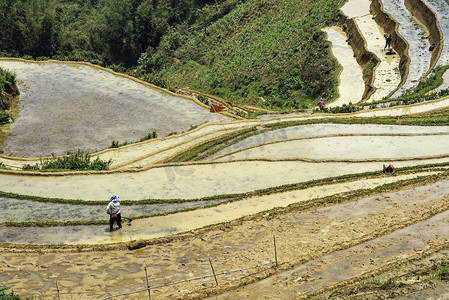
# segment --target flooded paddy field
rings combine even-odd
[[[417,158],[431,158],[437,156],[449,156],[449,133],[444,135],[416,136],[418,135],[404,136],[359,136],[355,135],[335,137],[320,137],[305,139],[292,140],[259,145],[255,147],[240,150],[219,158],[219,160],[267,158],[276,159],[287,159],[289,158],[323,160],[336,160],[355,159],[368,160],[372,159],[385,160],[396,160],[407,156]]]
[[[369,101],[380,100],[387,96],[391,92],[396,89],[401,81],[401,77],[399,71],[399,64],[400,58],[398,54],[390,55],[386,55],[384,48],[385,44],[384,31],[375,21],[369,11],[370,1],[368,0],[349,0],[342,8],[342,12],[350,18],[354,19],[366,42],[367,50],[373,53],[379,58],[380,62],[374,72],[375,73],[373,85],[376,90],[370,98]]]
[[[4,212],[0,217],[0,223],[11,222],[34,222],[37,220],[44,222],[91,221],[108,220],[109,216],[106,213],[106,205],[94,205],[68,204],[45,202],[40,202],[28,200],[20,200],[4,197],[0,197],[0,209]],[[128,218],[133,218],[141,216],[149,216],[174,212],[182,210],[199,208],[220,203],[227,200],[213,200],[209,201],[191,201],[179,203],[164,203],[152,204],[130,205],[123,205],[122,211],[124,216]]]
[[[337,59],[340,64],[342,69],[339,78],[339,98],[331,103],[325,103],[327,107],[331,107],[342,106],[343,104],[356,103],[361,101],[365,88],[365,84],[363,80],[362,70],[353,56],[353,51],[346,41],[348,37],[339,27],[331,27],[324,30],[328,34],[328,39],[332,44],[332,50],[333,54]]]
[[[380,135],[384,134],[386,136],[391,135],[391,137],[407,134],[413,135],[441,134],[449,133],[449,129],[444,126],[404,126],[386,125],[366,124],[362,125],[354,124],[349,125],[341,124],[311,124],[284,128],[265,132],[245,139],[214,154],[211,158],[224,155],[241,149],[260,146],[274,142],[287,141],[293,139],[325,137],[331,135],[335,137],[339,135],[355,135],[359,134],[376,135]],[[354,142],[347,137],[349,139],[345,145],[340,147],[341,151]],[[372,149],[371,145],[368,143],[362,145],[368,148]],[[356,157],[361,152],[352,152]],[[378,141],[383,142],[380,136]],[[321,149],[318,147],[316,153]],[[392,144],[397,144],[394,140]],[[406,151],[402,153],[406,156]]]
[[[313,162],[289,160],[264,160],[221,162],[206,164],[196,164],[177,166],[160,167],[140,172],[122,172],[102,175],[30,176],[13,176],[0,174],[0,190],[4,192],[15,193],[22,195],[77,200],[103,201],[113,194],[119,194],[121,199],[132,200],[161,199],[196,199],[204,197],[248,192],[285,185],[311,181],[352,174],[361,174],[367,172],[381,172],[383,163],[391,162],[398,168],[448,162],[449,158],[445,156],[440,158],[416,159],[383,161],[345,160]],[[235,170],[247,170],[244,172],[235,172]]]
[[[423,252],[436,244],[444,244],[449,236],[449,212],[445,211],[426,220],[398,230],[380,237],[357,245],[310,261],[295,268],[268,278],[261,281],[209,299],[249,298],[254,299],[270,299],[264,295],[276,295],[279,299],[302,298],[308,298],[307,293],[319,290],[356,277],[360,277],[369,272],[378,269],[386,263],[392,264],[402,261],[408,257],[413,257],[418,253]],[[338,235],[339,240],[353,241],[363,228],[372,231],[366,227],[370,221],[368,215],[380,213],[378,205],[382,206],[382,201],[387,201],[391,209],[399,204],[398,199],[413,196],[414,200],[403,204],[410,207],[419,207],[423,202],[428,201],[434,196],[441,196],[440,182],[433,186],[438,189],[433,191],[430,185],[424,188],[417,188],[412,191],[404,191],[393,194],[385,194],[381,197],[375,197],[359,200],[346,205],[340,205],[337,212],[333,208],[326,208],[311,212],[309,216],[306,213],[299,218],[292,216],[287,217],[289,222],[296,222],[295,231],[302,227],[302,231],[312,233],[315,239],[325,244],[327,239],[335,239],[326,224],[332,223],[332,229],[340,228]],[[296,248],[300,256],[309,251],[303,248],[314,244],[311,240],[303,238],[300,243],[303,247]],[[359,205],[369,205],[370,208],[357,209]],[[357,223],[362,219],[367,220],[366,224]],[[307,224],[314,224],[312,228]],[[328,219],[322,222],[321,218]]]
[[[10,128],[3,149],[5,155],[21,157],[38,157],[64,154],[77,151],[92,152],[109,147],[113,141],[126,142],[138,141],[154,131],[162,138],[173,132],[179,133],[206,122],[217,122],[230,121],[232,120],[219,114],[212,114],[205,108],[190,100],[173,96],[151,88],[145,85],[121,76],[85,65],[54,63],[31,63],[1,60],[0,66],[15,73],[18,79],[18,85],[20,92],[19,112]]]
[[[3,243],[34,244],[103,244],[125,242],[137,239],[146,239],[163,237],[169,235],[187,232],[196,228],[229,221],[278,207],[283,207],[300,202],[306,202],[313,199],[361,189],[368,189],[377,187],[384,184],[393,183],[398,181],[435,175],[442,172],[423,172],[414,174],[393,176],[385,176],[378,178],[357,180],[353,181],[314,187],[272,195],[260,196],[220,205],[215,207],[205,208],[163,216],[157,216],[147,219],[137,219],[133,221],[131,226],[125,226],[119,231],[110,233],[107,225],[60,226],[46,227],[0,227],[0,237]],[[30,203],[37,208],[42,206],[47,209],[54,208],[56,209],[44,211],[42,213],[34,212],[35,217],[40,215],[44,218],[50,218],[54,220],[65,220],[66,214],[59,215],[60,211],[59,204],[48,204]],[[99,212],[100,207],[76,205],[66,205],[62,208],[68,209],[68,213],[80,208],[80,213],[97,215],[105,212]],[[129,217],[137,207],[124,205],[122,209],[123,216]],[[198,203],[210,204],[214,201],[205,202],[200,201],[192,204],[177,204],[177,207],[198,205]],[[164,205],[174,208],[176,205]],[[28,207],[21,207],[25,211]]]
[[[200,236],[191,233],[165,243],[155,243],[136,250],[113,248],[108,250],[81,248],[74,252],[48,249],[42,249],[39,254],[18,248],[11,252],[4,247],[0,263],[1,279],[14,286],[17,293],[45,299],[55,291],[47,286],[57,280],[62,292],[98,298],[122,292],[137,289],[142,282],[142,269],[146,266],[153,286],[166,282],[183,280],[211,273],[208,258],[214,263],[215,270],[237,270],[245,266],[268,263],[274,260],[273,235],[277,236],[278,274],[267,271],[260,273],[260,282],[248,271],[219,276],[219,287],[211,280],[190,281],[182,285],[160,288],[152,291],[152,297],[180,299],[191,298],[199,299],[209,297],[218,299],[252,297],[260,297],[278,295],[280,299],[290,295],[297,297],[319,289],[326,289],[346,279],[361,280],[366,273],[374,272],[386,264],[394,265],[436,245],[445,243],[447,236],[447,203],[448,180],[443,178],[435,182],[353,199],[339,204],[305,210],[293,207],[274,218],[259,217],[246,219],[228,228],[221,226],[204,230]],[[158,218],[175,218],[180,227],[193,223],[181,214],[134,221],[132,226],[125,226],[123,230],[110,233],[70,228],[74,230],[64,239],[75,243],[76,237],[95,236],[90,241],[100,242],[100,236],[107,236],[117,242],[123,241],[130,230],[148,228],[156,232],[163,227],[163,234],[176,233],[175,227],[167,227],[167,219],[157,221]],[[34,228],[27,240],[35,241],[48,236],[53,244],[62,239],[57,228]],[[325,197],[341,190],[336,184],[307,190],[312,196]],[[20,241],[24,235],[20,230],[11,230],[10,238]],[[255,285],[239,288],[244,277],[247,283],[258,281]],[[232,211],[245,210],[250,207],[243,202]],[[348,190],[354,190],[359,187],[355,183],[346,185]],[[127,299],[140,299],[141,294],[129,295]],[[205,211],[198,220],[203,220],[210,212]],[[272,195],[263,197],[275,201],[277,197]],[[219,288],[220,293],[213,295],[213,288]],[[118,278],[114,270],[123,270]],[[184,214],[201,213],[201,209]],[[217,215],[234,216],[217,211]],[[256,198],[253,203],[259,203],[262,198]],[[42,280],[29,280],[35,276]],[[383,177],[391,180],[396,176]],[[9,237],[2,232],[2,238]],[[299,201],[291,198],[292,203]]]
[[[443,35],[443,49],[439,60],[437,64],[440,65],[445,65],[449,64],[449,4],[444,0],[424,0],[424,3],[437,15],[438,23],[442,31]]]
[[[417,19],[412,17],[406,7],[403,1],[383,0],[382,2],[384,11],[386,12],[399,23],[398,30],[399,34],[409,43],[408,53],[410,60],[409,70],[405,84],[392,96],[400,96],[402,92],[416,87],[422,77],[429,71],[432,51],[429,51],[430,44],[428,40],[429,32]]]
[[[449,107],[449,99],[445,98],[414,105],[364,111],[349,115],[311,114],[307,112],[265,115],[256,120],[234,120],[223,115],[213,114],[196,102],[151,88],[145,84],[91,66],[56,63],[29,63],[0,61],[1,66],[17,72],[21,94],[15,122],[8,126],[3,144],[4,154],[0,161],[16,169],[31,161],[23,159],[64,153],[80,149],[91,153],[109,147],[112,141],[137,141],[152,131],[157,131],[157,139],[95,153],[102,159],[113,159],[112,171],[96,173],[83,172],[48,174],[26,173],[16,170],[0,170],[0,191],[25,196],[70,200],[72,204],[31,201],[0,197],[0,207],[4,213],[0,218],[0,279],[22,296],[54,300],[56,280],[65,295],[77,295],[86,298],[99,298],[145,287],[141,271],[147,267],[152,286],[209,274],[212,262],[217,273],[264,264],[269,267],[220,275],[218,285],[210,278],[152,290],[154,299],[303,298],[331,292],[336,286],[362,280],[445,246],[449,238],[448,181],[447,166],[437,166],[449,162],[448,126],[416,126],[316,124],[296,126],[265,132],[245,139],[212,155],[202,162],[166,163],[170,158],[213,140],[252,126],[262,131],[265,125],[299,120],[410,115]],[[372,99],[378,100],[396,88],[400,78],[398,71],[399,56],[385,56],[383,31],[374,21],[369,11],[370,1],[350,1],[342,8],[345,14],[356,19],[369,47],[382,61],[375,74],[377,91]],[[410,44],[412,62],[407,85],[412,86],[428,64],[427,42],[423,28],[407,12],[401,4],[386,0],[383,8],[401,23],[403,34]],[[122,205],[123,220],[144,215],[150,217],[133,220],[131,225],[109,233],[107,224],[39,227],[6,227],[6,222],[93,222],[106,220],[105,205],[84,205],[83,200],[105,202],[113,194],[119,194],[121,199],[138,201],[162,199],[168,203]],[[326,29],[336,57],[343,57],[339,99],[331,105],[353,102],[363,93],[361,78],[350,78],[360,71],[343,34],[336,28]],[[395,174],[382,174],[382,164],[392,162],[396,168]],[[274,265],[273,236],[276,238],[278,266]],[[425,0],[443,7],[440,11],[444,13],[445,1]],[[127,295],[126,299],[142,299],[142,294]],[[295,189],[282,191],[284,185],[295,185]],[[217,195],[224,200],[203,200]],[[425,165],[425,169],[400,169]],[[352,88],[356,80],[360,81],[355,92]],[[143,243],[131,251],[136,242]]]

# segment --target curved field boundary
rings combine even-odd
[[[289,209],[289,205],[300,206],[319,205],[320,201],[340,194],[372,191],[377,187],[381,187],[387,184],[392,184],[409,180],[413,181],[435,176],[445,176],[439,172],[422,172],[414,174],[408,174],[393,176],[383,176],[372,178],[364,178],[331,184],[314,186],[309,188],[278,193],[271,195],[256,196],[238,201],[227,203],[214,207],[200,209],[161,216],[134,220],[131,226],[124,226],[119,234],[104,231],[105,225],[84,227],[75,225],[75,230],[70,233],[70,240],[63,243],[69,245],[87,245],[117,243],[129,242],[138,239],[152,239],[184,233],[189,231],[238,219],[261,213],[265,213],[270,210]],[[59,244],[55,241],[63,241],[68,228],[60,227],[29,227],[26,232],[18,229],[0,227],[0,237],[10,230],[15,232],[11,241],[6,237],[2,238],[3,242],[18,244]],[[35,236],[35,241],[31,243],[29,239],[29,235]]]
[[[399,25],[397,21],[392,18],[389,14],[384,11],[381,0],[373,0],[371,3],[371,8],[375,16],[375,20],[388,34],[392,34],[394,47],[395,51],[400,55],[400,59],[399,68],[401,76],[401,81],[397,87],[389,93],[386,97],[389,98],[406,83],[407,77],[409,73],[409,65],[411,60],[408,54],[409,46],[408,42],[399,34],[398,29]]]
[[[374,78],[374,74],[373,70],[380,64],[380,60],[372,52],[368,51],[366,42],[354,19],[346,16],[342,15],[340,22],[343,30],[348,36],[348,42],[351,46],[354,52],[354,55],[358,63],[363,69],[363,79],[365,83],[365,90],[361,100],[363,101],[369,98],[372,93],[374,93],[375,89],[373,86]]]
[[[423,136],[439,136],[443,135],[448,136],[449,132],[439,132],[435,133],[364,133],[353,133],[331,134],[320,135],[303,137],[290,138],[282,140],[270,141],[257,144],[246,147],[241,148],[230,152],[225,153],[214,158],[213,160],[219,160],[225,157],[244,151],[262,147],[268,145],[278,144],[283,143],[287,143],[292,141],[296,141],[327,138],[339,137],[381,137],[386,136],[393,137],[400,136],[404,137]],[[446,154],[427,156],[423,156],[422,160],[423,159],[430,158],[442,158],[448,156],[449,152]],[[310,160],[307,158],[288,158],[294,160]],[[413,157],[404,157],[399,160],[411,160],[409,159]],[[322,159],[309,159],[312,161],[316,161],[318,162]],[[328,159],[323,159],[324,161],[328,161]],[[339,159],[331,161],[339,161]],[[386,159],[378,159],[381,161]],[[264,157],[259,159],[265,159]],[[397,158],[393,160],[398,160]],[[389,160],[394,158],[390,158]],[[353,161],[352,159],[349,161]]]
[[[438,62],[440,57],[443,50],[443,33],[439,24],[436,14],[426,5],[424,1],[420,0],[404,0],[404,4],[411,13],[414,16],[423,24],[428,28],[430,34],[429,39],[430,43],[435,46],[432,52],[431,59],[431,63],[428,72],[421,78],[427,77]]]

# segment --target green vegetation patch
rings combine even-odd
[[[0,299],[3,300],[19,300],[21,299],[19,295],[15,294],[14,291],[10,291],[9,293],[6,292],[12,288],[8,287],[1,282],[0,283]]]
[[[107,170],[112,162],[112,159],[105,161],[101,160],[98,156],[91,162],[91,155],[83,153],[79,151],[77,153],[62,157],[54,157],[50,159],[46,160],[41,159],[40,164],[31,165],[27,164],[22,167],[22,170],[27,171],[63,171],[67,170],[71,171],[80,170]]]
[[[6,93],[11,91],[12,86],[15,85],[16,81],[16,76],[15,74],[4,69],[0,67],[0,124],[5,124],[9,122],[10,116],[9,114],[4,111],[10,109],[10,103],[9,103],[7,98]]]
[[[188,86],[192,89],[219,96],[238,104],[250,104],[272,109],[292,108],[293,99],[298,102],[300,108],[315,106],[316,100],[322,95],[332,100],[337,94],[337,76],[339,69],[335,60],[330,54],[330,44],[321,28],[336,23],[340,14],[340,8],[344,1],[334,0],[305,1],[283,0],[250,0],[238,4],[228,13],[215,21],[184,36],[182,45],[170,51],[165,48],[157,49],[156,54],[164,58],[160,72],[173,85]],[[146,60],[140,60],[141,67],[148,69],[159,69]],[[167,40],[175,39],[176,35],[166,35]]]
[[[259,133],[255,127],[250,128],[241,130],[235,133],[230,134],[225,137],[209,142],[197,147],[182,154],[178,156],[171,161],[175,162],[179,162],[194,161],[202,160],[233,144],[237,142],[245,139],[255,134]]]

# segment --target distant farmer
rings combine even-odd
[[[321,97],[319,101],[318,100],[318,105],[321,111],[322,110],[324,109],[324,101],[322,97]]]
[[[384,50],[387,50],[391,52],[392,51],[392,47],[391,45],[392,41],[392,37],[390,33],[390,35],[385,34],[384,36],[386,40],[386,44],[385,45]]]
[[[394,171],[394,167],[391,163],[388,165],[384,164],[383,167],[383,173],[393,173]]]
[[[292,107],[296,109],[298,107],[297,104],[296,100],[294,100],[292,106]]]
[[[112,233],[113,229],[113,225],[115,221],[120,229],[121,227],[122,229],[121,218],[120,207],[120,203],[118,202],[119,196],[114,194],[110,199],[110,203],[107,206],[107,212],[110,216],[109,225],[110,223],[110,230]]]

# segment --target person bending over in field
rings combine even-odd
[[[388,165],[384,164],[383,167],[383,173],[393,173],[394,171],[394,166],[391,164]]]

